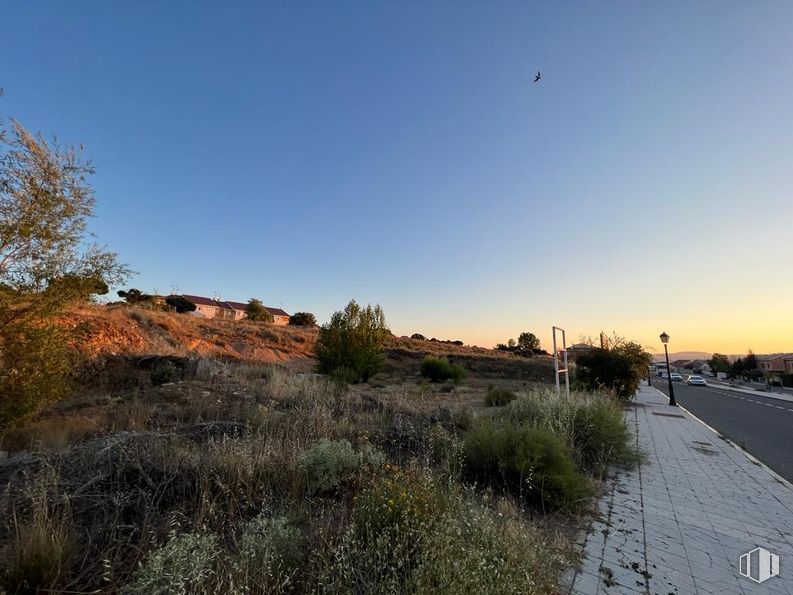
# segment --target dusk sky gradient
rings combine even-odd
[[[149,291],[195,293],[243,301],[253,296],[290,311],[313,311],[322,322],[350,299],[382,305],[392,330],[490,346],[531,329],[548,348],[552,323],[565,327],[571,339],[611,330],[660,350],[659,332],[671,334],[670,350],[793,352],[793,3],[764,1],[640,2],[452,2],[5,2],[0,47],[0,114],[69,143],[83,143],[98,170],[93,179],[99,206],[90,228],[139,274],[128,284]],[[542,69],[542,82],[531,84],[535,70]]]

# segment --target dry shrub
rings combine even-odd
[[[47,489],[51,479],[46,479],[39,483],[34,483],[28,491],[25,505],[12,509],[10,519],[11,542],[4,553],[2,566],[6,569],[1,578],[4,585],[11,593],[37,593],[41,591],[53,590],[61,583],[74,550],[74,537],[72,532],[70,511],[67,505],[54,503]],[[51,469],[43,477],[50,478]]]
[[[5,429],[0,434],[0,450],[6,450],[12,452],[26,450],[48,451],[61,450],[70,444],[98,435],[103,431],[102,424],[94,419],[80,415],[72,416],[62,416],[48,417],[20,426]]]

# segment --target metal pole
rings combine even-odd
[[[554,326],[552,327],[553,341],[554,356],[555,378],[557,394],[558,396],[560,393],[559,367],[558,359],[558,355],[556,339],[556,327]]]
[[[665,344],[664,342],[666,361],[669,392],[669,406],[677,406],[674,394],[673,384],[671,378],[671,370],[669,362],[668,350],[666,342]]]
[[[569,370],[568,363],[568,357],[566,347],[566,334],[563,329],[562,335],[564,354],[564,363],[566,392],[568,399],[570,396]]]

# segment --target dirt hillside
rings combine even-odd
[[[277,363],[299,371],[310,371],[314,365],[313,351],[318,331],[314,328],[285,327],[241,321],[235,322],[200,318],[196,316],[116,306],[85,306],[74,310],[64,318],[64,324],[73,330],[77,349],[87,358],[134,355],[171,355],[185,357],[215,357],[264,363]],[[393,336],[386,343],[387,371],[400,374],[417,372],[421,360],[426,355],[443,356],[463,365],[474,374],[487,378],[501,376],[525,379],[548,379],[550,367],[547,357],[528,360],[494,350],[439,341],[419,340]]]

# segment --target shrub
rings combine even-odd
[[[248,302],[245,309],[246,317],[249,320],[257,322],[266,322],[271,323],[275,320],[273,316],[260,300],[252,297]]]
[[[576,362],[576,380],[585,388],[589,390],[597,390],[603,388],[611,391],[624,401],[633,397],[641,382],[647,375],[651,357],[641,346],[635,343],[619,343],[612,349],[594,348],[588,352],[580,355]]]
[[[150,372],[150,380],[153,386],[158,386],[173,382],[179,378],[181,374],[173,362],[167,359],[160,359],[152,365]]]
[[[195,592],[202,592],[200,588],[206,585],[215,574],[215,566],[221,555],[221,550],[216,537],[210,534],[205,535],[189,533],[174,538],[166,544],[152,553],[140,569],[134,574],[133,579],[121,592],[131,595],[167,594],[172,595],[184,595]]]
[[[186,313],[196,311],[197,305],[180,295],[171,295],[165,298],[165,303],[172,308],[178,313]]]
[[[16,524],[16,514],[14,518],[15,541],[10,549],[8,558],[4,561],[6,565],[5,570],[0,576],[4,585],[12,593],[35,593],[53,590],[64,572],[73,550],[73,539],[70,531],[68,511],[54,509],[43,495],[39,495],[34,501],[32,518],[27,522]]]
[[[508,423],[496,424],[491,421],[485,421],[466,435],[464,445],[466,474],[472,479],[504,489],[526,501],[538,505],[547,510],[567,509],[576,511],[593,493],[588,479],[578,473],[566,443],[547,430],[515,425]]]
[[[254,592],[284,592],[293,586],[294,577],[305,561],[304,549],[305,539],[301,531],[290,523],[288,519],[282,516],[270,518],[260,514],[245,525],[237,544],[238,552],[233,562],[233,569],[235,577],[235,583],[238,587],[244,585]]]
[[[315,350],[319,372],[329,374],[341,369],[345,370],[344,376],[356,382],[361,381],[365,382],[380,369],[384,361],[383,344],[389,333],[382,310],[379,306],[362,308],[353,300],[348,304],[343,312],[336,312],[329,323],[321,327],[316,343]]]
[[[485,399],[486,405],[490,407],[506,405],[516,399],[516,394],[507,388],[494,386],[489,388]]]
[[[306,312],[298,312],[290,316],[289,321],[289,325],[294,326],[309,327],[313,327],[317,325],[316,318],[314,314]]]
[[[625,422],[622,406],[614,396],[606,393],[585,393],[574,391],[570,398],[559,396],[552,390],[535,390],[521,395],[503,410],[503,421],[526,426],[545,429],[564,439],[572,449],[573,456],[581,470],[589,473],[600,474],[611,464],[629,464],[637,460],[638,455]]]
[[[37,412],[43,407],[60,399],[69,393],[71,388],[71,379],[75,358],[68,348],[63,332],[57,326],[44,324],[35,326],[22,325],[18,328],[5,328],[0,334],[0,426],[29,417]]]
[[[423,335],[419,333],[415,333],[411,335],[410,338],[416,340],[420,340],[424,341],[428,339]]]
[[[303,474],[307,493],[312,494],[328,492],[336,489],[356,472],[360,471],[365,465],[380,466],[386,461],[384,455],[367,444],[360,452],[356,452],[348,441],[344,440],[335,441],[326,439],[322,439],[302,455],[299,462],[299,467]]]
[[[465,376],[464,369],[459,365],[450,363],[445,359],[428,356],[421,362],[420,372],[421,376],[428,379],[432,382],[442,382],[447,380],[451,380],[456,384],[460,382]]]

